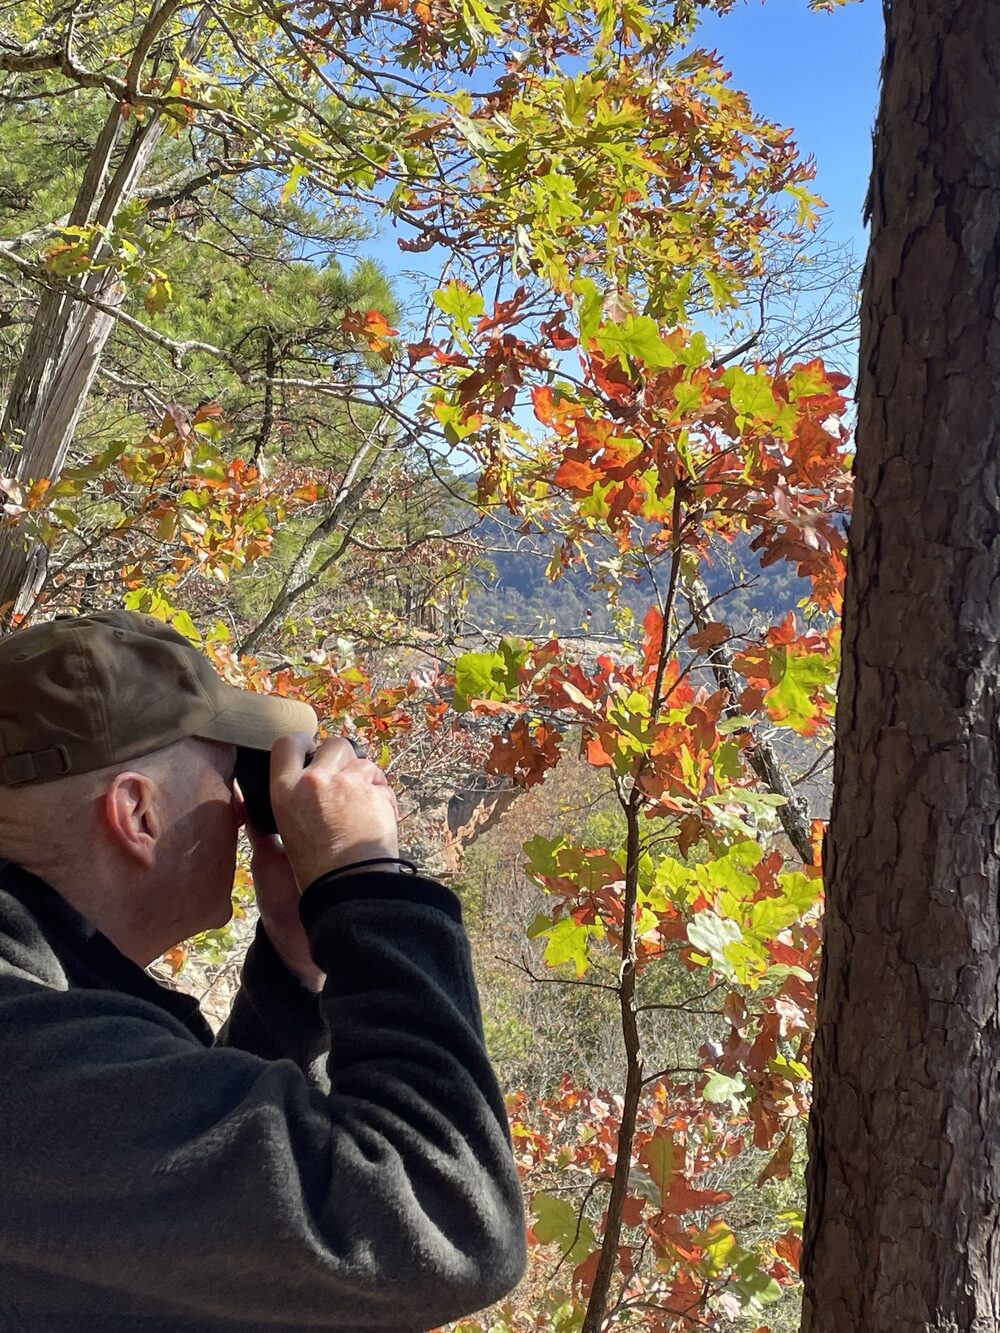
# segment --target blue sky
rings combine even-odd
[[[867,244],[862,214],[871,160],[871,132],[876,113],[883,30],[881,6],[877,0],[863,0],[828,14],[811,12],[807,0],[743,0],[726,16],[710,15],[703,23],[695,44],[717,51],[737,86],[747,92],[756,111],[781,125],[794,128],[800,153],[817,159],[816,189],[829,205],[824,218],[832,242],[850,242],[861,260]],[[402,254],[395,245],[397,233],[388,227],[366,250],[391,272],[404,296],[411,291],[407,271],[436,278],[439,272],[438,255]]]
[[[862,213],[871,160],[871,132],[876,113],[883,30],[881,5],[875,0],[864,0],[829,14],[812,14],[806,0],[747,0],[727,16],[710,16],[701,27],[697,44],[717,50],[724,65],[732,71],[734,84],[748,94],[757,112],[795,131],[800,153],[816,157],[818,190],[830,206],[826,217],[834,239],[852,242],[861,256],[866,244]]]

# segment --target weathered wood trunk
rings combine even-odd
[[[0,474],[25,482],[59,475],[99,367],[123,293],[113,276],[99,271],[86,274],[72,290],[43,290],[0,425]],[[117,106],[110,113],[89,159],[70,221],[75,225],[111,225],[122,206],[131,199],[163,133],[161,117],[153,115],[134,131],[114,170],[111,165],[126,122]],[[18,529],[0,529],[0,611],[26,613],[44,577],[43,551],[26,542]],[[9,617],[0,613],[0,630]]]
[[[816,1047],[806,1243],[804,1333],[988,1333],[1000,1329],[1000,468],[1000,7],[996,0],[894,0],[885,4],[887,39],[871,194],[872,240],[864,287],[857,458],[832,821],[828,838],[826,943]]]
[[[0,474],[22,482],[59,477],[125,294],[113,274],[97,270],[56,288],[43,288],[10,394],[0,413]],[[153,158],[165,126],[159,110],[148,109],[142,122],[126,116],[124,108],[114,104],[90,153],[68,223],[110,228],[124,205],[132,200]],[[12,614],[27,613],[45,578],[45,550],[25,540],[18,528],[0,528],[0,633],[10,626]],[[193,64],[200,58],[210,12],[208,6],[193,12],[183,46],[183,60]],[[154,0],[137,48],[143,56],[149,53],[151,39],[179,6]],[[102,257],[99,243],[93,257]]]
[[[11,441],[0,460],[0,473],[26,483],[41,477],[55,478],[60,472],[114,323],[113,316],[66,297],[54,297],[48,293],[42,300],[20,368],[16,401],[13,394],[4,426],[3,440]],[[44,550],[25,541],[19,529],[0,529],[0,607],[16,614],[25,614],[45,577]],[[1,615],[0,626],[9,617]]]

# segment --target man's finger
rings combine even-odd
[[[357,761],[355,751],[350,741],[342,737],[331,737],[321,744],[315,753],[310,766],[318,769],[322,768],[338,771]]]
[[[272,786],[279,781],[287,783],[297,780],[305,766],[306,757],[314,748],[314,740],[305,732],[295,732],[279,737],[271,751],[270,769]]]

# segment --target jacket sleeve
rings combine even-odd
[[[327,1089],[326,1068],[329,1054],[330,1034],[324,1019],[320,996],[303,986],[278,955],[262,923],[259,923],[243,964],[240,986],[233,1000],[229,1016],[217,1035],[216,1044],[240,1049],[270,1060],[285,1058],[293,1060],[316,1085]]]
[[[522,1204],[502,1099],[486,1055],[468,945],[455,896],[432,881],[371,873],[317,882],[302,899],[315,960],[329,975],[320,1006],[333,1039],[327,1062],[329,1092],[316,1090],[292,1060],[269,1060],[233,1047],[207,1049],[159,1007],[110,991],[54,991],[29,983],[2,992],[0,1054],[4,1068],[0,1162],[6,1206],[0,1212],[0,1256],[15,1266],[50,1270],[55,1284],[70,1278],[99,1288],[107,1313],[226,1319],[235,1327],[424,1330],[497,1300],[515,1285],[525,1266]]]

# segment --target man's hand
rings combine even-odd
[[[398,857],[398,805],[382,769],[367,760],[357,758],[349,741],[333,737],[320,747],[307,768],[303,764],[314,743],[307,735],[297,733],[278,739],[271,753],[271,798],[282,841],[300,891],[328,872],[353,862],[382,857]]]
[[[279,956],[306,988],[319,993],[326,977],[312,959],[308,938],[299,916],[300,891],[286,853],[278,837],[260,833],[248,822],[247,831],[252,851],[251,869],[261,921],[267,935]]]

